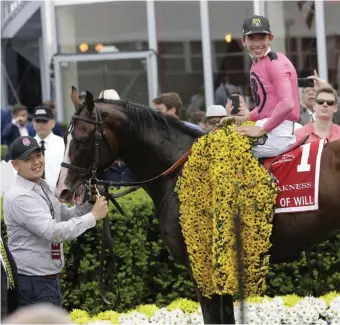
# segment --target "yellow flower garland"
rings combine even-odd
[[[234,295],[238,293],[236,260],[234,218],[239,212],[241,223],[241,235],[243,247],[243,257],[245,269],[245,292],[246,296],[262,294],[265,288],[265,276],[268,270],[269,260],[270,237],[277,193],[277,187],[268,173],[253,155],[250,148],[254,143],[254,139],[238,135],[235,131],[235,125],[229,125],[220,130],[203,136],[193,145],[192,152],[183,168],[182,174],[177,183],[177,189],[180,202],[180,222],[187,247],[194,278],[204,296],[209,297],[214,294],[229,294]]]

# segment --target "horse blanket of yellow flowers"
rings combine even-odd
[[[176,188],[180,203],[180,221],[188,252],[194,278],[204,296],[209,297],[214,294],[229,294],[234,295],[238,294],[235,239],[235,225],[234,218],[239,216],[241,223],[242,256],[245,268],[245,296],[261,295],[265,289],[265,277],[268,272],[270,240],[274,210],[278,189],[271,176],[252,154],[251,147],[256,144],[253,139],[238,135],[233,124],[219,130],[203,136],[193,145],[192,152],[184,166]]]

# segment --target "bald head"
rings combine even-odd
[[[37,304],[21,308],[12,314],[1,323],[6,324],[72,324],[72,322],[68,315],[68,313],[60,308],[57,307],[50,304]]]

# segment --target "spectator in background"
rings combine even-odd
[[[52,130],[53,134],[58,135],[56,136],[63,137],[64,135],[64,131],[59,122],[57,121],[56,120],[56,105],[54,100],[47,100],[42,103],[43,106],[48,107],[52,110],[54,116],[54,120],[55,124]],[[29,123],[28,124],[28,129],[30,130],[30,134],[36,135],[36,132],[33,126],[33,123],[31,122]]]
[[[109,168],[105,170],[104,175],[104,179],[107,180],[115,182],[134,182],[135,180],[134,176],[130,170],[123,161],[119,160],[116,160]],[[118,93],[115,89],[107,89],[109,90],[105,90],[101,91],[98,98],[100,99],[107,100],[119,100],[120,98],[119,94]]]
[[[232,97],[239,97],[239,100],[240,106],[238,107],[239,111],[238,115],[244,115],[248,113],[249,113],[249,109],[244,97],[238,92],[234,92],[229,96],[228,101],[226,106],[226,110],[229,116],[232,115],[232,112],[234,108],[232,102]]]
[[[329,87],[321,88],[316,91],[315,97],[315,101],[313,106],[314,116],[315,114],[314,121],[310,122],[303,127],[295,131],[295,135],[298,142],[307,134],[309,134],[309,137],[306,143],[310,142],[317,141],[321,139],[328,139],[328,141],[340,140],[340,127],[332,122],[333,116],[336,112],[338,108],[337,105],[338,98],[335,90]]]
[[[200,122],[201,122],[203,117],[205,116],[205,112],[203,111],[197,110],[199,111],[194,111],[191,113],[190,113],[188,121],[191,123],[195,124],[199,126]]]
[[[204,93],[205,95],[204,85],[201,85],[198,92],[191,97],[191,99],[190,103],[188,107],[188,113],[191,113],[195,111],[204,111],[205,109],[205,98]]]
[[[300,116],[299,123],[303,125],[305,125],[313,121],[314,121],[314,111],[315,97],[316,89],[312,87],[308,87],[306,88],[299,88],[300,94]]]
[[[215,104],[217,105],[221,105],[224,107],[226,106],[228,99],[231,94],[236,92],[241,93],[242,93],[241,89],[238,87],[229,83],[229,79],[227,75],[226,75],[224,79],[220,84],[220,85],[215,91]]]
[[[1,130],[3,130],[7,125],[11,124],[12,118],[11,112],[8,110],[1,109]],[[6,144],[5,138],[3,137],[1,137],[1,145]]]
[[[25,105],[18,104],[13,107],[12,114],[13,117],[11,123],[6,125],[2,130],[1,135],[5,143],[9,146],[14,142],[14,140],[21,136],[25,136],[30,135],[31,137],[34,133],[33,131],[28,129],[28,109]],[[9,152],[7,152],[5,159],[7,162],[9,159]]]
[[[180,114],[182,107],[182,101],[180,97],[177,93],[173,92],[169,92],[171,93],[164,93],[159,96],[152,101],[154,109],[163,114],[172,116],[179,119]],[[192,123],[186,121],[182,121],[185,125],[191,128],[201,130],[198,126]]]
[[[227,112],[225,108],[221,105],[212,105],[208,107],[206,115],[207,121],[208,130],[212,131],[216,129],[218,124],[222,119],[223,118],[227,116]]]
[[[199,127],[204,131],[208,131],[209,129],[207,122],[207,118],[205,115],[203,118],[202,116],[201,122],[200,120]]]
[[[55,119],[54,114],[52,110],[49,106],[42,105],[35,108],[33,119],[33,126],[36,133],[35,139],[36,139],[41,148],[45,149],[43,153],[45,157],[45,171],[42,178],[45,180],[53,192],[55,191],[57,181],[59,176],[61,165],[63,159],[65,148],[63,138],[54,134],[53,130],[55,126]]]
[[[120,100],[120,96],[119,95],[115,89],[107,89],[109,90],[105,90],[101,91],[98,98],[100,99],[113,100]]]

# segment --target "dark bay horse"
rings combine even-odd
[[[62,168],[57,186],[56,195],[61,201],[69,202],[80,193],[81,184],[89,180],[93,167],[100,173],[111,165],[113,161],[119,158],[125,162],[138,181],[144,181],[161,174],[171,166],[190,149],[194,141],[205,133],[189,128],[177,119],[165,116],[147,107],[123,101],[93,100],[92,94],[88,93],[84,104],[80,103],[77,90],[73,87],[71,96],[76,111],[66,135],[66,147],[64,161],[66,168]],[[340,141],[335,141],[326,145],[322,155],[320,180],[319,211],[294,214],[279,214],[275,216],[273,224],[271,255],[271,263],[292,261],[300,257],[300,253],[328,239],[340,229],[340,218],[338,217],[340,209]],[[158,213],[160,234],[171,255],[179,262],[190,269],[186,247],[179,223],[179,201],[174,189],[181,167],[172,172],[142,186],[151,197]],[[214,296],[210,299],[204,298],[196,288],[205,323],[217,324],[224,323],[230,324],[235,322],[233,310],[233,301],[231,296]]]

